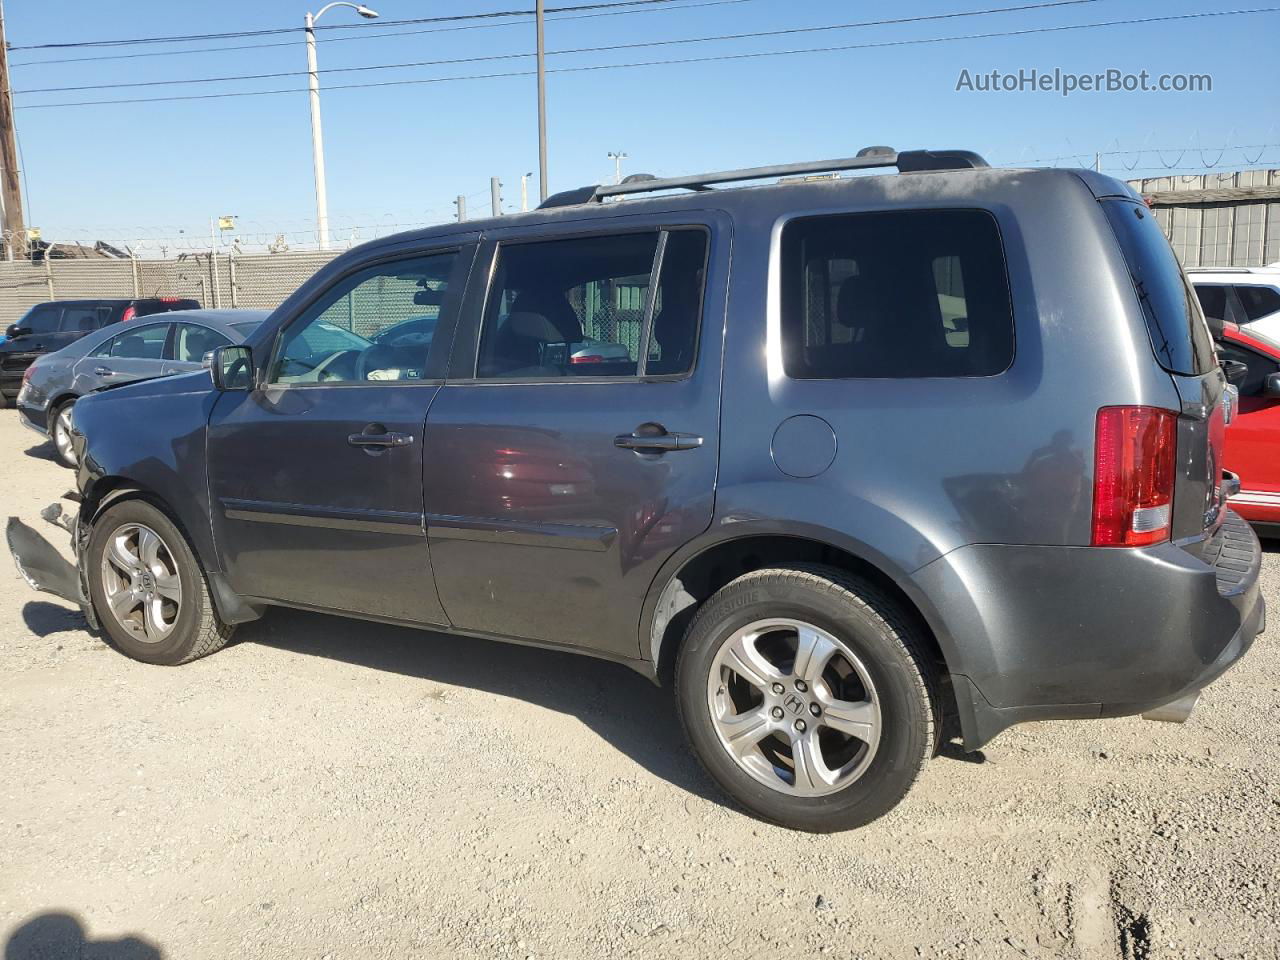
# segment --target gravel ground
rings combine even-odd
[[[113,958],[594,957],[1276,957],[1280,940],[1280,793],[1277,782],[1280,659],[1272,636],[1207,692],[1188,725],[1127,720],[1029,725],[1006,732],[977,757],[939,756],[898,811],[862,831],[820,838],[766,826],[727,806],[684,748],[669,695],[624,668],[588,659],[282,610],[241,630],[233,647],[177,670],[133,663],[86,632],[79,612],[22,584],[6,558],[0,585],[0,936],[8,939],[6,958],[84,956]],[[30,521],[72,481],[9,409],[0,413],[0,484],[6,510]],[[1280,550],[1270,547],[1263,573],[1269,605],[1280,612]]]

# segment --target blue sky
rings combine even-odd
[[[1150,148],[1280,143],[1280,61],[1274,55],[1280,12],[1095,29],[703,63],[550,74],[549,79],[550,176],[553,191],[611,177],[610,149],[629,153],[624,172],[674,173],[850,154],[865,145],[972,148],[1001,165],[1100,151],[1147,150],[1142,154],[1104,157],[1104,170],[1128,177],[1156,173],[1166,162],[1185,172],[1280,164],[1280,149],[1156,151]],[[246,236],[279,232],[302,240],[315,213],[305,77],[103,90],[105,84],[304,71],[305,53],[300,30],[290,35],[98,49],[15,50],[10,56],[31,223],[49,239],[138,240],[144,248],[207,244],[209,216],[235,213]],[[507,209],[518,209],[520,174],[538,169],[534,79],[523,76],[324,92],[323,104],[330,212],[337,231],[449,219],[454,195],[466,194],[473,216],[488,211],[488,176],[501,176]],[[634,14],[553,19],[548,25],[548,51],[940,14],[1016,5],[1020,0],[904,0],[894,3],[777,0],[679,0]],[[1051,9],[697,44],[548,56],[549,68],[919,39],[1277,5],[1267,0],[1095,0]],[[416,32],[431,26],[319,31],[321,85],[532,70],[533,26],[522,19],[480,29]],[[5,25],[11,46],[300,26],[308,0],[229,2],[8,0]],[[1022,69],[1212,74],[1213,93],[990,94],[955,92],[960,70],[1013,72]],[[372,0],[384,20],[520,9],[533,0]],[[38,103],[295,88],[284,95],[32,110]],[[324,75],[334,68],[490,56],[503,58],[475,63]],[[35,61],[170,51],[182,54],[53,64]],[[323,26],[364,22],[340,7],[325,14]],[[83,91],[23,95],[24,89],[87,85]],[[253,49],[188,52],[254,44]]]

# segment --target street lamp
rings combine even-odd
[[[324,6],[315,14],[308,12],[305,17],[305,22],[313,159],[317,215],[317,236],[320,249],[327,249],[329,240],[326,184],[322,138],[318,76],[315,44],[314,23],[330,9],[337,6],[349,7],[363,18],[372,19],[379,17],[377,12],[361,4],[337,0]]]

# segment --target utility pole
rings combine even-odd
[[[463,195],[458,195],[455,201],[457,221],[462,222],[466,221],[466,197]]]
[[[532,176],[532,172],[527,172],[521,176],[521,212],[527,212],[529,208],[528,205],[528,179]]]
[[[499,177],[490,177],[491,197],[491,202],[492,216],[497,217],[502,215],[501,206],[501,182]]]
[[[1101,173],[1102,165],[1101,158],[1102,154],[1099,152],[1095,153],[1095,157],[1094,170]]]
[[[535,8],[536,22],[538,117],[539,139],[540,201],[545,202],[548,196],[547,144],[546,125],[544,18],[544,0],[536,0]]]
[[[16,257],[27,257],[27,240],[23,217],[20,173],[16,145],[10,78],[4,27],[2,0],[0,0],[0,169],[0,200],[3,210],[4,245],[6,258],[12,261]]]
[[[608,153],[608,157],[615,160],[615,184],[621,184],[622,180],[621,167],[622,160],[628,158],[628,154],[620,151],[612,151]]]

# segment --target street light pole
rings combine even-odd
[[[537,72],[539,148],[540,201],[545,202],[548,196],[547,144],[546,125],[545,68],[544,23],[544,0],[536,0],[535,8],[536,22]]]
[[[305,29],[313,161],[317,218],[317,239],[320,250],[328,250],[329,238],[326,179],[322,132],[314,24],[325,12],[336,6],[350,7],[365,19],[375,19],[379,14],[363,5],[345,2],[334,2],[327,5],[314,15],[308,12],[305,17]]]
[[[608,153],[608,157],[615,160],[615,184],[621,184],[622,180],[621,169],[621,163],[623,159],[628,158],[628,153],[617,151],[612,151]]]

